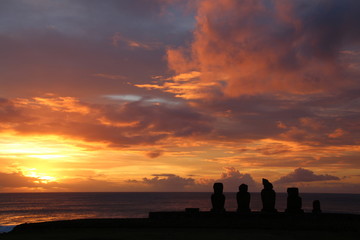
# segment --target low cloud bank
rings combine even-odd
[[[308,182],[321,181],[336,180],[340,180],[340,178],[338,177],[327,174],[316,174],[312,171],[307,169],[301,168],[297,168],[292,172],[282,177],[278,180],[273,183],[284,184],[298,182]]]

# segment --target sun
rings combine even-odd
[[[33,181],[36,183],[42,183],[47,184],[52,182],[56,182],[57,178],[52,176],[48,176],[47,174],[43,173],[38,173],[35,168],[27,170],[24,174],[24,176],[29,177],[37,179]]]

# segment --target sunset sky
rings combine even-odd
[[[212,191],[212,184],[216,181],[224,182],[224,192],[235,192],[241,183],[248,183],[250,192],[261,191],[261,178],[270,179],[276,192],[285,192],[287,187],[299,187],[301,192],[323,192],[360,193],[360,0],[218,0],[126,0],[122,1],[80,0],[3,0],[0,4],[0,192],[77,191]]]

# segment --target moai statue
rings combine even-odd
[[[302,200],[300,196],[299,198],[299,192],[298,188],[288,188],[287,191],[288,195],[287,200],[287,208],[285,211],[285,212],[290,213],[301,213],[305,212],[301,209],[302,207]]]
[[[264,212],[277,212],[277,210],[275,208],[276,193],[275,192],[273,189],[273,185],[266,179],[262,179],[262,181],[264,188],[261,192],[261,196],[263,207],[261,211]]]
[[[225,196],[223,193],[223,184],[221,183],[214,183],[213,187],[214,191],[214,192],[211,196],[212,207],[211,211],[219,213],[220,212],[225,212],[224,203],[225,205]]]
[[[320,201],[318,200],[314,200],[313,203],[313,208],[312,213],[314,214],[318,214],[322,213],[322,211],[320,205]]]
[[[251,212],[249,205],[250,205],[250,194],[248,191],[248,185],[244,184],[241,184],[239,187],[239,191],[237,194],[237,202],[238,206],[237,211],[241,213],[247,213]]]

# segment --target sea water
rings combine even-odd
[[[210,193],[201,193],[0,193],[0,227],[0,231],[8,226],[17,225],[23,223],[30,223],[46,221],[91,218],[140,218],[147,217],[150,211],[182,211],[186,208],[198,208],[202,211],[207,211],[211,209]],[[323,212],[336,213],[351,213],[360,214],[360,194],[325,194],[303,193],[301,195],[305,212],[311,212],[313,200],[320,200]],[[225,193],[226,197],[225,209],[229,211],[235,211],[237,206],[236,201],[236,193]],[[259,193],[251,193],[251,211],[257,211],[261,210],[261,199]],[[285,211],[287,193],[277,193],[276,208],[280,211]]]

